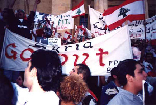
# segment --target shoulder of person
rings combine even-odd
[[[82,102],[82,105],[97,105],[97,102],[93,96],[88,92],[87,92]]]

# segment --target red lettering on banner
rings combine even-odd
[[[100,53],[96,53],[97,57],[99,55],[100,56],[99,59],[100,66],[104,66],[105,64],[103,62],[103,54],[107,55],[106,54],[108,55],[108,51],[103,52],[103,49],[99,48]]]
[[[18,47],[14,45],[16,44],[14,43],[10,44],[5,48],[5,56],[10,59],[12,59],[13,57],[14,61],[17,57],[16,58],[17,52],[12,50],[11,49],[11,53],[14,55],[9,55],[7,51],[8,47],[11,46],[14,48]]]
[[[85,55],[86,57],[82,63],[83,64],[87,65],[86,64],[85,61],[88,59],[89,55],[88,53],[83,53],[84,57]]]
[[[59,55],[64,57],[65,59],[66,60],[61,63],[63,65],[67,62],[68,58],[69,57],[65,54],[59,54]]]
[[[72,55],[77,57],[76,58],[74,62],[74,66],[76,66],[77,62],[77,61],[79,57],[77,54]]]
[[[11,50],[11,53],[14,55],[9,55],[7,51],[8,47],[12,46],[14,48],[18,47],[14,44],[16,43],[12,43],[8,45],[7,45],[5,49],[5,56],[10,59],[15,59],[13,60],[17,59],[17,52],[13,50]],[[34,52],[33,49],[29,48],[24,50],[23,50],[21,54],[20,55],[21,60],[24,61],[29,61],[31,59],[29,58],[24,58],[23,55],[25,51],[30,51],[32,54]]]
[[[20,59],[21,57],[22,61],[28,61],[32,58],[24,58],[23,55],[25,51],[28,51],[32,53],[34,52],[34,50],[30,48],[23,50],[21,54],[20,55]]]
[[[133,37],[133,34],[131,34],[130,37]]]

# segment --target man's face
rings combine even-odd
[[[27,68],[25,70],[24,76],[24,80],[23,85],[29,88],[30,87],[32,86],[32,82],[31,73],[30,66],[31,68],[31,62],[29,61]]]
[[[21,76],[20,76],[16,79],[16,83],[20,86],[22,87],[23,85],[23,80]]]
[[[19,19],[23,19],[24,17],[24,13],[21,11],[18,12],[18,17]]]
[[[140,64],[136,64],[136,70],[134,70],[134,76],[133,81],[135,86],[138,90],[142,90],[142,80],[146,80],[147,75],[146,72],[145,72]]]
[[[77,71],[78,73],[78,68],[80,67],[76,66],[75,66],[70,73],[70,75],[78,75],[78,74]]]

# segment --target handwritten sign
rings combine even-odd
[[[48,45],[57,46],[61,46],[61,39],[59,38],[48,38]]]

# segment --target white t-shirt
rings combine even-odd
[[[54,91],[44,92],[29,92],[28,88],[23,88],[19,87],[16,83],[12,83],[15,91],[16,91],[15,94],[17,98],[17,100],[16,105],[59,105],[59,99],[57,95],[56,95]]]

